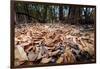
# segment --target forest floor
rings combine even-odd
[[[88,27],[81,25],[82,26],[76,25],[65,24],[59,23],[28,23],[30,24],[26,23],[28,24],[23,24],[15,25],[15,66],[23,65],[27,65],[44,64],[54,63],[57,64],[64,64],[77,63],[81,63],[94,62],[95,60],[95,46],[94,37],[95,39],[94,30],[94,26],[93,28],[90,24]]]

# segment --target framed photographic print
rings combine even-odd
[[[96,63],[96,6],[92,5],[83,5],[71,4],[53,3],[42,2],[28,1],[11,1],[11,68],[18,68],[33,67],[46,66],[65,65],[83,64],[92,63]]]

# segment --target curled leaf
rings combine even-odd
[[[65,56],[64,60],[66,60],[66,63],[74,63],[76,61],[75,57],[71,51],[70,50],[64,53],[64,58]]]
[[[58,52],[59,54],[60,50],[57,50],[51,53],[52,56],[57,55]]]
[[[63,61],[63,53],[58,59],[56,62],[57,63],[62,63]]]

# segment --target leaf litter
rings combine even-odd
[[[38,23],[34,24],[34,23],[32,24],[20,24],[19,26],[15,26],[15,66],[24,65],[44,64],[54,63],[57,64],[79,63],[82,62],[90,62],[95,61],[95,54],[94,37],[94,30],[90,31],[91,30],[87,30],[81,26],[70,25],[58,23],[51,24],[49,23],[44,24]]]

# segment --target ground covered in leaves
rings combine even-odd
[[[90,26],[89,25],[87,29],[85,26],[79,26],[66,24],[56,23],[44,23],[46,24],[40,23],[36,23],[30,24],[31,23],[27,24],[20,24],[15,26],[15,66],[26,65],[44,64],[48,64],[52,63],[59,64],[79,63],[94,62],[95,60],[95,56],[94,33],[94,28]]]

